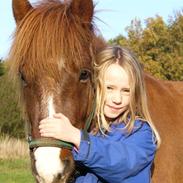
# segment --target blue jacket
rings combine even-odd
[[[151,129],[149,125],[139,120],[135,121],[134,129],[130,135],[128,135],[122,131],[124,124],[112,125],[112,129],[107,136],[98,135],[96,136],[90,134],[84,135],[82,131],[82,133],[80,146],[77,152],[74,148],[72,152],[75,161],[81,165],[87,168],[87,172],[84,176],[80,176],[76,179],[76,183],[150,183],[151,175],[151,166],[153,162],[156,149],[156,145],[154,142],[153,134]],[[87,139],[86,135],[88,135]]]

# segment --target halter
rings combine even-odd
[[[47,137],[41,138],[34,138],[34,140],[30,134],[29,132],[28,139],[29,147],[32,151],[34,148],[43,147],[56,147],[63,148],[67,149],[72,150],[72,149],[74,146],[73,144],[68,142],[56,139],[50,138],[45,138]],[[96,105],[95,98],[94,96],[93,106],[92,110],[85,123],[85,126],[83,130],[84,133],[82,134],[86,134],[88,131],[91,124],[92,120],[94,116]],[[29,129],[30,131],[30,128]]]

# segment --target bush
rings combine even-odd
[[[7,134],[11,136],[16,137],[22,138],[25,137],[24,128],[24,122],[22,118],[20,112],[21,114],[20,109],[18,103],[18,95],[17,97],[15,86],[14,88],[13,84],[8,78],[7,74],[4,74],[4,75],[0,77],[0,133],[3,134]]]
[[[0,76],[2,76],[5,72],[4,65],[0,59]]]

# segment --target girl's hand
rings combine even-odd
[[[39,126],[41,136],[46,137],[50,137],[65,141],[73,143],[77,148],[79,147],[80,143],[80,130],[73,126],[70,121],[67,117],[60,113],[53,115],[53,118],[46,118],[40,121],[40,125]]]

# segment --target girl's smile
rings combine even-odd
[[[107,105],[105,106],[107,106],[113,110],[119,110],[123,107],[118,107]]]

